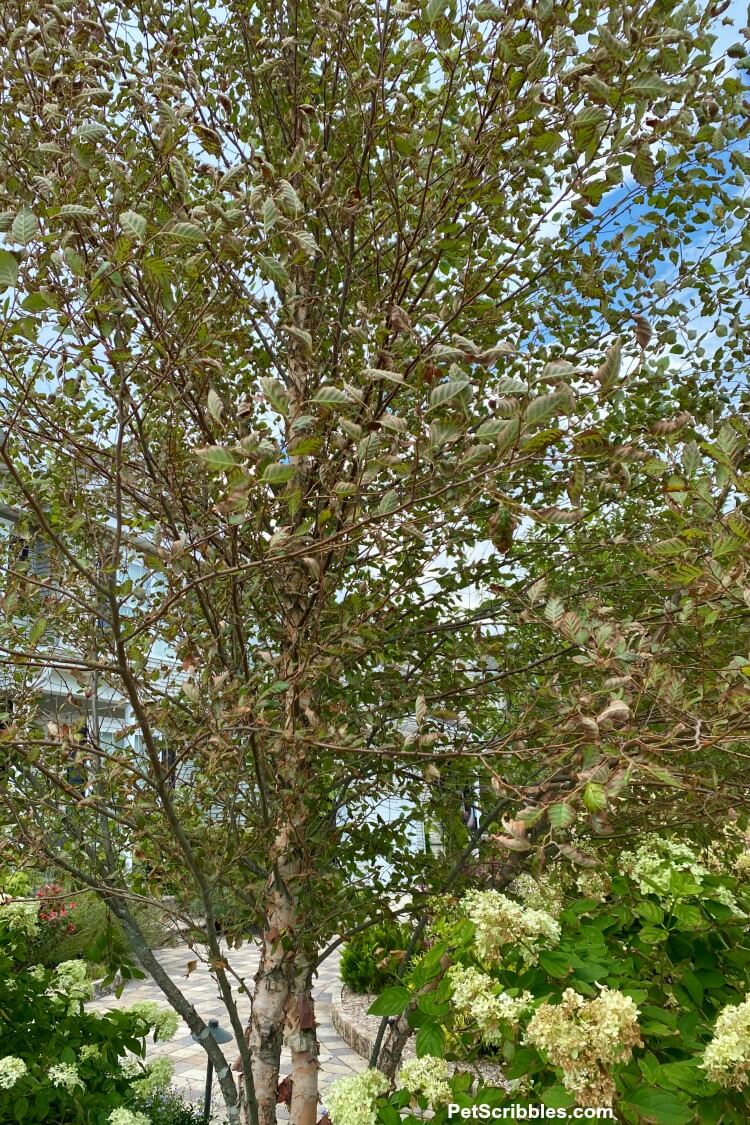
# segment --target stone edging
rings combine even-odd
[[[332,994],[331,1007],[331,1021],[335,1030],[342,1040],[360,1056],[369,1060],[374,1043],[374,1038],[369,1031],[357,1025],[354,1019],[343,1010],[342,1001],[342,988],[339,984]]]
[[[369,1061],[374,1041],[374,1034],[359,1022],[355,1016],[345,1010],[342,1001],[342,988],[340,985],[332,994],[331,1009],[331,1021],[334,1028],[343,1041],[359,1055]],[[507,1080],[504,1080],[498,1064],[489,1060],[477,1060],[472,1063],[463,1064],[462,1069],[469,1069],[477,1078],[481,1077],[488,1084],[507,1088]],[[404,1053],[406,1057],[414,1057],[414,1042],[412,1038],[407,1044]],[[456,1069],[457,1064],[449,1062],[448,1067],[451,1072]]]

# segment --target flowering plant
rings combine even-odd
[[[39,900],[38,921],[46,927],[49,933],[53,935],[63,931],[68,934],[74,934],[77,928],[72,917],[78,904],[74,901],[67,901],[63,898],[64,890],[60,885],[53,883],[47,883],[36,891],[36,896]]]
[[[682,1125],[697,1121],[737,1125],[746,1121],[750,1082],[750,881],[735,847],[702,849],[688,840],[647,838],[630,851],[597,857],[595,866],[574,873],[554,866],[539,880],[526,875],[505,892],[473,890],[448,903],[430,928],[432,947],[412,966],[398,986],[388,988],[371,1007],[373,1014],[399,1017],[416,1030],[417,1062],[428,1066],[424,1082],[413,1082],[408,1061],[393,1093],[373,1101],[377,1125],[392,1125],[410,1104],[429,1110],[436,1125],[448,1120],[445,1098],[462,1107],[480,1102],[493,1107],[528,1101],[555,1108],[613,1106],[617,1119],[631,1124]],[[466,1068],[488,1054],[501,1065],[508,1088],[471,1087],[476,1078]],[[433,1064],[453,1060],[454,1074],[433,1072]]]
[[[171,1081],[171,1067],[166,1059],[145,1063],[145,1037],[153,1032],[162,1040],[175,1031],[176,1018],[172,1012],[143,1004],[103,1014],[86,1011],[84,1003],[92,995],[83,960],[68,960],[51,969],[27,964],[29,948],[33,949],[35,929],[20,925],[9,901],[0,904],[0,1094],[0,1121],[47,1125],[52,1122],[98,1125],[105,1122],[144,1125],[151,1119],[141,1112],[140,1104]],[[37,908],[32,904],[35,923]]]

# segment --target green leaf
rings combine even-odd
[[[318,390],[311,400],[312,402],[330,405],[338,405],[349,404],[350,400],[347,394],[341,389],[337,387],[329,385],[323,385]]]
[[[269,197],[265,201],[262,209],[263,227],[266,238],[281,216],[280,212],[273,198]]]
[[[402,1125],[402,1121],[401,1114],[392,1105],[385,1104],[378,1107],[377,1111],[378,1115],[378,1125]]]
[[[383,380],[400,384],[404,383],[403,375],[397,371],[386,369],[368,367],[363,369],[362,373],[365,378],[372,381],[378,381]]]
[[[28,640],[31,645],[35,645],[42,637],[47,627],[47,620],[43,617],[39,617],[33,624],[29,632]]]
[[[290,217],[295,217],[304,209],[298,196],[296,191],[290,182],[282,178],[279,182],[279,197],[282,208]]]
[[[403,984],[386,988],[372,1004],[368,1010],[368,1014],[382,1016],[398,1015],[402,1013],[409,1002],[411,995],[408,989]]]
[[[75,135],[76,142],[80,144],[93,144],[103,139],[107,136],[108,130],[103,124],[97,123],[92,123],[81,126],[77,131]]]
[[[631,166],[631,170],[634,177],[641,186],[650,187],[655,183],[656,175],[656,166],[649,150],[646,146],[641,146],[638,150]]]
[[[554,1085],[541,1094],[540,1100],[543,1104],[552,1108],[567,1108],[575,1105],[575,1100],[562,1085]]]
[[[15,288],[17,283],[19,268],[17,259],[12,253],[6,250],[0,250],[0,288]]]
[[[595,378],[599,383],[602,391],[606,393],[612,389],[616,382],[620,373],[622,344],[619,337],[608,350],[602,363],[595,372]]]
[[[184,166],[178,158],[172,157],[169,162],[169,168],[176,187],[182,197],[186,197],[189,192],[189,182],[186,170]]]
[[[558,803],[550,806],[548,814],[550,825],[554,828],[561,829],[566,827],[572,823],[576,818],[576,811],[572,806],[566,803]]]
[[[600,42],[610,54],[616,58],[623,60],[627,59],[631,53],[631,48],[627,43],[614,36],[609,30],[605,24],[600,24],[596,29]]]
[[[551,505],[550,507],[539,509],[530,513],[537,522],[559,526],[569,526],[578,522],[585,516],[585,512],[580,509],[562,509]]]
[[[81,218],[95,217],[98,214],[94,208],[78,204],[62,204],[58,213],[58,217]]]
[[[287,391],[283,384],[277,379],[270,377],[265,377],[260,380],[261,387],[266,398],[276,411],[286,417],[289,409],[289,396]]]
[[[664,913],[660,906],[652,901],[644,898],[636,905],[636,911],[641,918],[645,921],[654,924],[662,924],[664,917]]]
[[[377,513],[380,515],[388,514],[396,509],[399,503],[398,494],[394,488],[384,494],[378,506]]]
[[[686,969],[682,976],[682,983],[693,1001],[699,1007],[702,1005],[704,997],[704,988],[701,982],[692,970]]]
[[[23,245],[27,245],[38,234],[38,221],[33,212],[27,209],[24,209],[16,214],[11,227],[11,234],[13,239]]]
[[[537,425],[561,414],[571,413],[572,405],[571,397],[572,393],[569,389],[565,391],[559,390],[543,395],[531,400],[527,405],[524,417],[524,423],[528,426]]]
[[[125,211],[119,217],[120,225],[127,235],[138,241],[142,241],[145,235],[147,227],[147,219],[136,211]]]
[[[426,1056],[442,1057],[445,1046],[444,1034],[440,1025],[433,1021],[426,1021],[417,1031],[415,1044],[417,1057],[420,1058]]]
[[[234,466],[238,463],[236,456],[231,450],[221,446],[208,446],[196,450],[197,455],[206,463],[209,468],[218,471],[223,471]]]
[[[80,277],[84,276],[86,271],[86,265],[85,260],[80,253],[70,246],[66,246],[63,252],[63,255],[66,263],[74,275]]]
[[[652,926],[647,926],[640,930],[639,936],[640,940],[647,944],[658,944],[666,940],[669,936],[668,931],[660,927]]]
[[[426,20],[430,23],[432,23],[439,19],[447,4],[447,0],[428,0],[425,11]]]
[[[308,257],[313,257],[321,251],[313,235],[307,231],[295,231],[292,236],[299,246]]]
[[[561,978],[569,975],[572,968],[572,963],[569,956],[564,953],[556,951],[544,951],[539,954],[539,962],[544,970],[551,976],[557,978]]]
[[[439,384],[431,390],[430,399],[430,409],[434,409],[444,405],[463,393],[472,385],[468,379],[462,380],[458,379],[447,381]]]
[[[667,95],[671,89],[668,84],[657,75],[644,75],[631,85],[628,92],[640,98],[645,98],[649,100],[656,100]]]
[[[656,1125],[684,1125],[695,1120],[693,1110],[681,1099],[670,1093],[649,1087],[643,1086],[630,1093],[624,1098],[625,1104],[633,1106]]]
[[[260,479],[266,483],[277,484],[285,483],[294,477],[296,473],[295,467],[291,465],[273,463],[266,466]]]
[[[508,424],[505,420],[492,418],[482,423],[475,432],[475,437],[483,439],[492,439],[502,434],[505,430]]]
[[[202,241],[206,236],[204,230],[196,224],[191,222],[178,222],[169,229],[169,234],[181,241],[196,243]]]
[[[262,271],[268,278],[276,283],[280,288],[284,288],[289,285],[290,280],[287,272],[282,263],[272,257],[264,255],[259,255],[258,260]]]
[[[479,20],[490,20],[494,22],[503,20],[505,16],[504,10],[497,5],[487,2],[483,2],[476,5],[474,12],[475,17]]]
[[[585,786],[583,791],[582,798],[583,804],[589,812],[595,813],[599,812],[607,806],[607,797],[603,784],[589,780]]]
[[[493,391],[497,394],[501,396],[526,393],[528,388],[525,382],[519,378],[508,376],[502,376],[493,382]]]
[[[224,409],[224,405],[221,399],[214,389],[210,388],[208,392],[207,401],[207,407],[210,415],[217,423],[220,422]]]

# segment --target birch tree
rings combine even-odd
[[[2,502],[27,552],[7,555],[2,644],[10,706],[3,735],[5,816],[26,852],[104,898],[126,929],[138,957],[213,1056],[229,1113],[260,1125],[274,1123],[282,1039],[292,1047],[292,1122],[313,1125],[319,1112],[312,986],[317,963],[337,934],[368,923],[408,890],[416,904],[451,880],[485,842],[514,870],[541,848],[570,848],[570,823],[592,832],[635,770],[642,786],[663,785],[647,752],[619,763],[633,709],[611,668],[629,642],[587,625],[544,578],[545,564],[600,547],[627,511],[665,506],[684,429],[696,444],[735,406],[747,345],[737,329],[746,306],[746,39],[719,4],[506,4],[203,3],[7,0],[0,17],[1,88]],[[206,922],[200,938],[226,1004],[241,1064],[230,1072],[202,1022],[142,940],[131,902],[169,893],[186,919],[192,896]],[[588,659],[589,693],[611,712],[605,776],[582,776],[597,765],[596,739],[560,738],[560,676]],[[260,932],[261,959],[247,1029],[240,1018],[230,955],[216,933],[220,914],[230,944],[251,926]],[[394,792],[455,844],[437,855],[413,851],[409,809],[384,826],[372,806]],[[66,707],[86,724],[38,722],[43,677],[53,672],[70,685]],[[96,710],[122,698],[130,717],[120,745],[103,742]],[[463,825],[461,792],[469,785],[484,817],[472,839]],[[627,601],[625,576],[587,575],[609,588],[602,605]],[[49,562],[42,576],[28,562],[37,545]]]

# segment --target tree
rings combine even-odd
[[[746,114],[743,44],[721,48],[726,21],[714,5],[447,5],[170,4],[14,3],[2,9],[2,228],[3,498],[20,531],[49,551],[49,576],[9,563],[2,648],[13,675],[13,712],[5,733],[7,814],[33,853],[104,897],[169,999],[199,1034],[206,1028],[150,954],[128,905],[131,896],[178,892],[187,912],[186,878],[206,920],[203,941],[228,1009],[242,1063],[240,1090],[210,1041],[228,1108],[264,1125],[274,1121],[282,1033],[293,1047],[292,1121],[308,1125],[316,1120],[317,1070],[311,984],[316,962],[334,936],[376,918],[384,892],[440,887],[470,854],[418,856],[407,846],[408,810],[388,830],[372,816],[373,802],[395,791],[438,821],[456,816],[459,789],[471,781],[494,791],[474,845],[502,811],[513,815],[503,840],[516,866],[531,848],[515,814],[527,808],[542,847],[576,815],[578,759],[558,737],[557,677],[579,643],[575,633],[539,656],[524,583],[532,586],[549,545],[606,535],[620,512],[631,537],[630,498],[647,492],[657,505],[669,468],[670,433],[685,415],[704,427],[735,402],[723,372],[745,365],[745,340],[734,330],[745,306]],[[246,1037],[215,927],[221,898],[229,937],[257,925],[263,949]],[[85,734],[64,723],[38,729],[39,669],[68,678],[71,705],[88,719]],[[102,743],[97,706],[125,698],[136,751]],[[588,672],[607,694],[607,661]],[[521,773],[508,780],[495,766],[507,756]],[[560,602],[547,603],[547,621],[561,626]],[[393,874],[371,885],[383,857]]]

